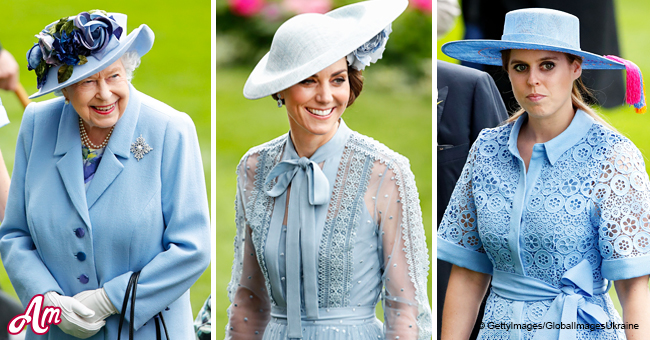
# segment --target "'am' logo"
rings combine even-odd
[[[20,333],[26,326],[31,324],[31,327],[34,333],[41,335],[47,333],[50,328],[50,324],[58,325],[61,321],[60,317],[61,313],[60,307],[48,307],[42,308],[44,297],[40,293],[31,299],[27,308],[24,314],[18,315],[11,320],[7,328],[9,334],[15,335]]]

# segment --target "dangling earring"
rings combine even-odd
[[[65,104],[69,104],[69,101],[66,97],[65,102]]]
[[[282,98],[281,98],[278,96],[277,102],[278,108],[281,108],[283,105]]]

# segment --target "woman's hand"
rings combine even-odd
[[[451,272],[444,304],[441,334],[441,339],[444,340],[468,339],[470,335],[478,313],[480,305],[488,287],[490,279],[490,275],[473,271],[453,264]]]
[[[96,322],[104,320],[109,316],[118,313],[118,311],[108,298],[103,287],[98,289],[83,291],[72,297],[94,312],[94,315],[85,319],[91,322]]]
[[[15,90],[17,86],[18,82],[19,66],[13,57],[8,51],[4,50],[0,50],[0,89],[11,91]]]
[[[650,339],[650,291],[648,286],[649,275],[623,280],[615,281],[615,286],[617,294],[623,310],[623,319],[624,323],[637,324],[639,329],[626,329],[626,336],[628,340],[646,339]]]
[[[75,337],[84,339],[90,337],[95,334],[105,325],[105,321],[91,322],[88,318],[93,317],[96,313],[74,298],[60,295],[54,291],[50,291],[44,295],[44,306],[60,307],[61,311],[61,322],[57,326],[65,333]]]

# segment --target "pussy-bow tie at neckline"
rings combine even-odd
[[[302,279],[305,304],[305,314],[310,320],[318,318],[317,253],[316,216],[315,211],[316,207],[328,204],[330,197],[330,184],[319,164],[331,158],[341,150],[349,136],[350,132],[341,119],[338,131],[332,139],[318,149],[310,158],[298,156],[288,135],[284,158],[271,170],[266,179],[265,186],[277,179],[267,194],[276,198],[285,193],[290,186],[287,223],[286,246],[286,277],[288,338],[302,338],[301,315],[301,262],[303,275]]]
[[[308,318],[318,318],[318,295],[316,262],[315,207],[330,202],[329,181],[315,160],[302,157],[298,159],[283,160],[274,167],[266,179],[267,184],[276,178],[278,182],[266,193],[272,197],[277,197],[283,194],[291,183],[288,209],[293,213],[288,214],[286,242],[286,269],[287,311],[288,333],[289,338],[302,338],[301,315],[300,309],[301,303],[300,285],[301,279],[300,273],[301,261],[304,280],[305,312]]]

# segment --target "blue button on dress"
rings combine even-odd
[[[417,191],[408,160],[375,141],[350,130],[342,120],[335,136],[317,150],[311,158],[299,157],[288,134],[250,150],[243,158],[238,168],[238,190],[236,204],[237,235],[235,239],[235,257],[229,291],[231,302],[226,339],[429,339],[431,335],[431,315],[427,295],[428,258]],[[375,306],[381,298],[384,304],[385,320],[384,325],[375,318]]]
[[[486,326],[479,334],[479,339],[625,339],[623,330],[545,329],[489,329],[488,324],[512,323],[526,325],[567,322],[579,324],[622,323],[607,292],[612,280],[627,279],[650,274],[650,206],[649,183],[642,155],[629,139],[596,122],[585,112],[578,110],[568,128],[554,139],[542,144],[535,143],[527,172],[517,149],[517,138],[526,114],[513,123],[482,131],[472,148],[438,231],[438,258],[472,270],[493,275],[491,290],[482,320]]]

